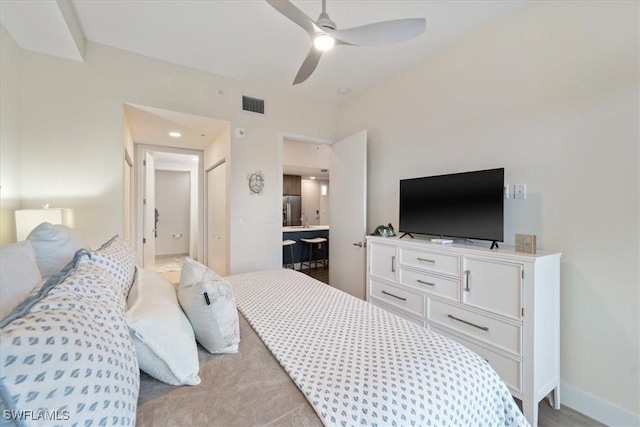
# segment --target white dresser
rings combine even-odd
[[[508,386],[513,396],[523,401],[523,413],[533,426],[537,425],[538,402],[551,393],[551,403],[558,410],[560,406],[559,313],[560,253],[525,254],[503,249],[494,250],[470,245],[448,245],[436,244],[424,239],[406,237],[402,239],[367,236],[367,301],[457,341],[474,351],[487,360]]]

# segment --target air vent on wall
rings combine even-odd
[[[261,99],[242,95],[242,110],[244,111],[261,114],[264,114],[264,107],[265,101]]]

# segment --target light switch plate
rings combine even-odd
[[[515,184],[514,187],[514,199],[526,199],[526,184]]]

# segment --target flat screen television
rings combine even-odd
[[[502,242],[504,238],[504,168],[493,169],[400,180],[399,232],[409,234],[421,234],[470,239],[487,240],[495,242]]]

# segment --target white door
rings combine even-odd
[[[148,151],[145,151],[144,158],[144,185],[143,208],[143,228],[144,232],[143,237],[143,267],[150,267],[154,265],[155,259],[155,172],[154,159]]]
[[[330,164],[330,229],[329,252],[330,256],[329,283],[335,287],[361,299],[365,299],[365,285],[366,253],[365,245],[366,223],[367,135],[366,131],[361,131],[332,145]]]
[[[227,253],[226,249],[227,245],[226,196],[226,164],[223,162],[207,171],[207,265],[221,275],[227,275]]]
[[[155,226],[156,230],[155,251],[156,257],[189,254],[190,244],[191,208],[191,179],[190,172],[184,171],[162,170],[156,170],[155,177],[156,194],[155,205],[158,215]]]

